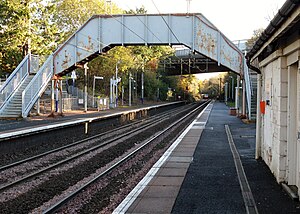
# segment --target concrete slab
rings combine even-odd
[[[176,158],[176,156],[181,157],[192,157],[194,152],[195,151],[173,151],[171,156],[175,156]]]
[[[185,176],[186,172],[187,172],[188,168],[162,168],[162,170],[160,170],[157,174],[157,176],[172,177],[180,177]]]
[[[188,138],[184,138],[181,143],[183,145],[195,145],[195,147],[198,143],[199,138],[197,137],[190,137]]]
[[[131,214],[162,214],[171,213],[172,208],[174,203],[174,199],[172,198],[143,198],[142,200],[138,200],[130,207],[126,213]]]
[[[182,177],[156,177],[148,184],[151,186],[181,186],[182,183],[184,179],[183,175]]]
[[[166,161],[170,162],[185,163],[191,163],[193,159],[193,157],[191,156],[186,157],[184,156],[177,156],[172,153],[168,160]]]
[[[145,193],[138,197],[147,198],[176,198],[176,197],[178,193],[180,188],[179,186],[165,185],[162,185],[158,186],[150,186],[145,189]]]
[[[170,161],[166,163],[161,167],[168,168],[188,168],[190,164],[190,162],[174,162]]]
[[[202,130],[197,130],[193,129],[189,131],[185,136],[185,138],[190,137],[199,137],[200,134],[201,136]]]
[[[188,147],[183,145],[179,145],[178,147],[173,150],[173,152],[194,152],[195,150],[195,148],[193,147],[188,146],[190,147]]]

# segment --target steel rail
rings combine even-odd
[[[106,175],[120,165],[133,157],[133,156],[144,148],[151,143],[156,139],[164,134],[172,128],[181,122],[189,116],[200,109],[203,110],[205,106],[209,104],[211,102],[209,101],[206,102],[193,110],[192,111],[185,115],[181,118],[174,122],[166,128],[153,136],[139,147],[137,148],[133,151],[128,154],[120,160],[94,178],[89,181],[76,190],[71,193],[67,196],[52,206],[47,209],[47,210],[43,211],[43,214],[48,214],[56,212],[59,209],[65,204],[77,195],[82,191],[83,191],[98,180]]]
[[[89,153],[116,141],[125,137],[140,130],[147,129],[153,125],[158,123],[166,119],[168,119],[168,115],[170,114],[174,114],[174,112],[166,114],[164,117],[158,119],[154,118],[151,119],[155,121],[152,121],[132,130],[119,135],[117,137],[113,138],[110,139],[97,145],[87,149],[72,156],[68,158],[62,160],[58,162],[39,170],[25,176],[21,178],[0,186],[0,192],[12,187],[22,182],[24,182],[34,177],[42,174],[43,173],[61,165],[66,164],[71,161],[75,159],[79,158]],[[89,141],[85,139],[81,141]],[[179,109],[178,112],[182,112]]]
[[[159,117],[165,117],[165,115],[174,114],[174,112],[163,112],[148,118],[143,119],[139,121],[132,122],[129,124],[124,125],[121,127],[98,134],[92,136],[78,141],[72,143],[46,152],[18,161],[2,166],[0,166],[0,171],[8,169],[22,164],[45,156],[51,154],[55,152],[61,151],[64,149],[72,147],[90,140],[92,140],[114,132],[119,131],[125,128],[135,125],[153,120],[154,120]],[[183,107],[178,107],[175,112],[180,111],[181,108],[185,108],[185,106]]]

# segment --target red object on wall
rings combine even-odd
[[[260,101],[260,110],[261,114],[265,114],[265,112],[266,102],[264,101]]]

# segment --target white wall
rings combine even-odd
[[[269,101],[269,105],[266,105],[266,111],[262,118],[262,157],[269,167],[274,174],[278,182],[284,181],[286,173],[287,129],[287,73],[286,58],[276,55],[271,57],[267,59],[263,63],[262,100]]]

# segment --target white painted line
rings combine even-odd
[[[190,129],[196,129],[201,130],[205,129],[205,126],[194,126]]]
[[[228,140],[232,154],[236,169],[240,186],[242,194],[244,200],[244,204],[246,209],[246,213],[249,214],[258,214],[258,210],[255,201],[246,175],[238,151],[234,143],[232,135],[230,129],[228,125],[225,125],[225,128]]]
[[[197,121],[197,119],[201,117],[202,115],[211,104],[208,104],[204,109],[197,117],[186,129],[176,140],[162,156],[154,165],[146,175],[137,185],[127,196],[119,205],[113,212],[113,214],[125,214],[126,212],[133,203],[144,189],[147,185],[153,178],[159,170],[160,168],[166,161],[169,157],[172,152],[178,145],[182,140],[184,137]]]

